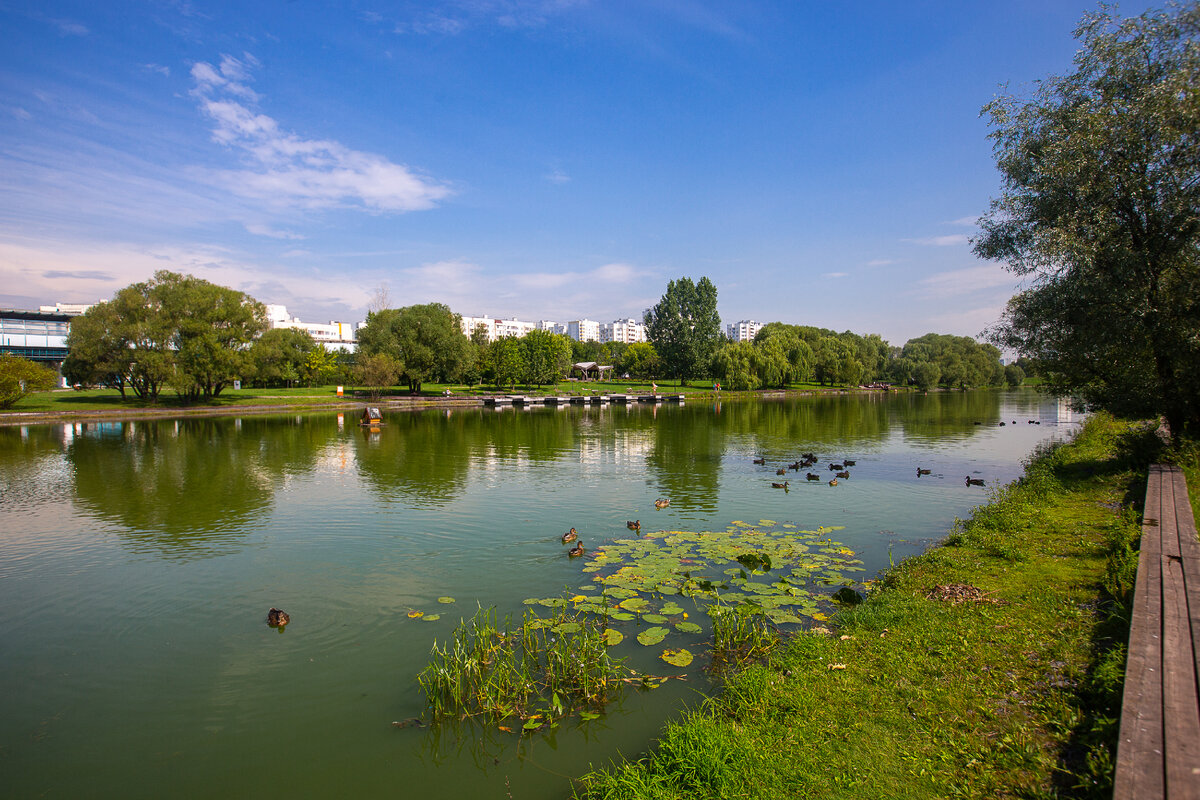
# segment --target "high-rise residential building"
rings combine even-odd
[[[567,322],[567,336],[581,342],[600,340],[600,326],[598,322],[582,319]]]
[[[614,322],[600,324],[599,339],[602,343],[609,342],[621,342],[629,344],[646,341],[646,334],[645,325],[631,318],[614,320]]]
[[[743,320],[736,323],[727,325],[727,332],[730,338],[734,341],[748,341],[753,340],[764,324],[751,320]]]
[[[463,333],[470,339],[476,329],[482,326],[485,333],[485,340],[490,343],[497,338],[496,327],[496,320],[491,317],[482,316],[478,317],[461,315],[460,322]]]
[[[512,319],[495,321],[496,334],[496,338],[521,338],[538,327],[535,323],[522,321],[514,318]]]

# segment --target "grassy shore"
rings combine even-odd
[[[345,386],[344,397],[338,398],[334,386],[306,388],[260,388],[226,389],[215,399],[187,403],[171,392],[164,392],[155,403],[143,401],[130,394],[123,398],[116,389],[62,390],[32,393],[10,409],[0,410],[0,424],[26,421],[33,415],[37,420],[75,417],[82,415],[208,414],[249,410],[267,411],[310,410],[327,406],[375,404],[387,406],[429,405],[450,402],[476,401],[483,396],[512,393],[534,395],[650,394],[655,383],[636,381],[564,381],[552,386],[497,387],[493,386],[427,383],[417,395],[397,386],[376,394],[354,386]],[[722,397],[735,398],[781,394],[786,392],[715,392],[711,383],[679,387],[677,383],[658,383],[657,388],[659,394],[684,394],[690,399]],[[789,394],[808,394],[843,391],[846,387],[796,383],[785,391]]]
[[[751,666],[730,678],[722,694],[665,729],[654,750],[639,761],[599,768],[576,785],[577,795],[590,798],[783,798],[1110,797],[1131,592],[1136,572],[1136,546],[1146,464],[1163,456],[1156,436],[1103,416],[1095,416],[1073,442],[1037,453],[1020,482],[992,492],[991,502],[953,530],[944,545],[891,569],[862,604],[842,610],[826,629],[791,636],[767,663]],[[1193,504],[1197,498],[1195,459],[1189,461]]]

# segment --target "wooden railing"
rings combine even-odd
[[[1124,688],[1114,787],[1115,800],[1142,798],[1200,799],[1200,598],[1200,544],[1183,474],[1176,466],[1152,465],[1149,471]]]

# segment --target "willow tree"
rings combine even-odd
[[[1005,261],[1006,268],[1025,279],[1025,288],[1010,300],[1003,319],[989,332],[994,342],[1040,362],[1049,388],[1119,414],[1165,416],[1175,433],[1200,433],[1200,43],[1200,3],[1194,3],[1119,21],[1106,11],[1085,15],[1075,34],[1081,44],[1071,74],[1041,80],[1028,97],[1000,96],[985,107],[1004,190],[981,222],[982,233],[973,243],[978,256]]]

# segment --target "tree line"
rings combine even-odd
[[[581,342],[541,329],[520,337],[488,341],[481,328],[464,335],[460,317],[443,304],[433,303],[373,310],[357,335],[357,353],[328,351],[303,330],[268,327],[264,305],[248,295],[189,275],[160,271],[150,280],[130,285],[73,320],[62,374],[72,384],[108,386],[153,403],[166,387],[188,401],[217,397],[237,380],[259,387],[319,386],[347,382],[381,391],[399,383],[418,394],[426,382],[515,387],[553,385],[568,375],[574,363],[592,361],[614,367],[615,375],[637,379],[715,380],[730,389],[781,388],[793,383],[854,384],[885,380],[926,388],[942,384],[953,388],[998,385],[1005,377],[996,348],[967,338],[930,334],[893,349],[880,337],[775,322],[763,327],[753,342],[731,342],[722,335],[716,309],[717,289],[708,278],[671,280],[661,301],[646,314],[649,343]]]

